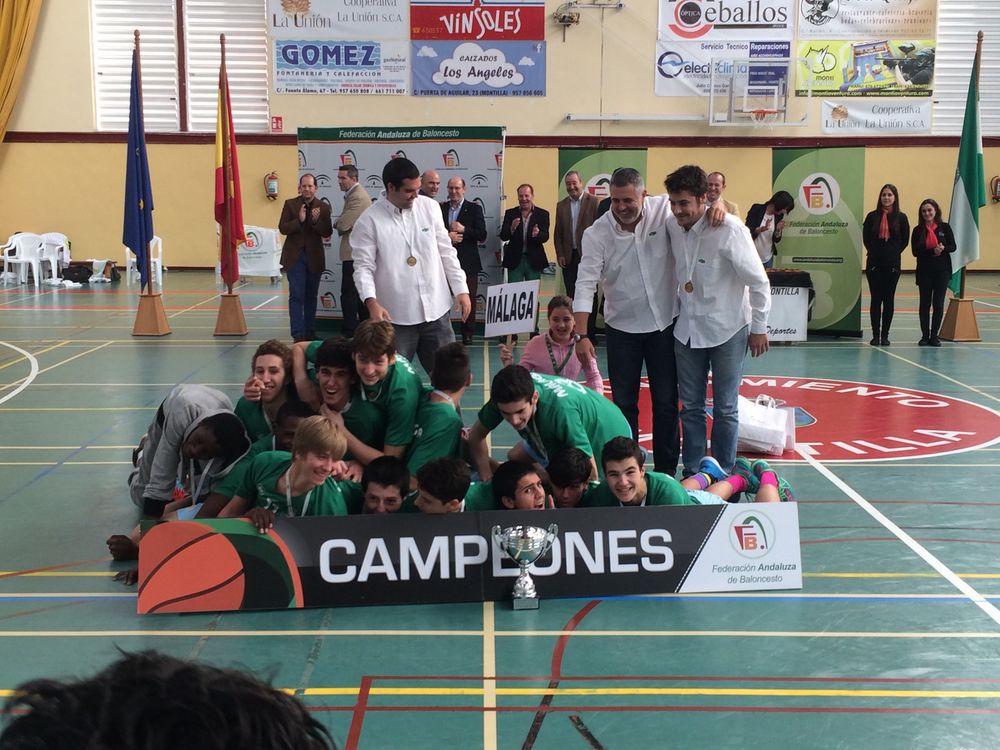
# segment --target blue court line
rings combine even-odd
[[[72,451],[54,464],[42,470],[22,484],[0,496],[0,505],[19,493],[63,466],[67,462],[79,455],[91,445],[118,427],[122,420],[117,420],[105,429],[93,436],[78,448]],[[192,377],[207,366],[210,360],[205,360],[202,364],[179,379],[176,384],[180,384],[186,382]],[[222,359],[223,355],[232,353],[242,342],[230,345],[218,353],[214,360]],[[163,398],[158,398],[152,402],[148,402],[144,405],[150,407],[162,403]],[[124,473],[121,484],[126,485]],[[128,343],[126,342],[114,341],[114,343]]]

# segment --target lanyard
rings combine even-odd
[[[291,485],[291,481],[290,476],[292,467],[290,465],[284,476],[286,487],[285,491],[287,507],[287,513],[289,517],[295,517],[295,513],[292,502]],[[310,489],[306,494],[303,502],[301,515],[306,516],[313,489]]]
[[[551,340],[547,333],[545,337],[545,342],[552,366],[553,366],[555,375],[559,375],[575,353],[574,347],[570,347],[568,352],[561,364],[557,363],[555,358]]]
[[[684,247],[685,260],[687,261],[688,278],[682,289],[691,294],[694,290],[693,276],[695,272],[695,267],[700,255],[701,232],[694,234],[696,228],[693,227],[686,231]],[[693,259],[688,251],[689,247],[692,243],[692,234],[693,236],[694,252]]]
[[[214,458],[209,460],[204,469],[200,475],[192,498],[195,503],[197,503],[200,496],[204,483],[210,472],[210,470],[215,459]],[[183,480],[183,459],[179,467],[178,479]],[[196,462],[192,460],[191,464],[192,472],[192,482],[194,478],[193,473]]]

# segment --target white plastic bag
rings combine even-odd
[[[738,451],[771,455],[780,455],[786,450],[793,450],[795,446],[795,414],[793,408],[778,408],[773,398],[763,394],[753,401],[740,395],[738,401]]]

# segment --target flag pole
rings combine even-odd
[[[159,294],[153,292],[153,279],[150,247],[152,238],[146,238],[145,259],[147,285],[145,290],[141,290],[137,311],[132,333],[133,336],[162,336],[172,333],[167,320],[162,300],[162,287]],[[141,117],[143,113],[141,76],[140,33],[137,28],[134,32],[134,47],[138,80],[138,89],[139,113]]]
[[[939,334],[940,339],[955,342],[976,342],[982,340],[980,334],[974,308],[974,299],[966,297],[966,276],[967,266],[963,266],[959,275],[959,293],[951,298],[944,316]],[[977,110],[979,105],[979,87],[981,71],[981,57],[984,34],[980,29],[977,35],[977,42],[974,63],[976,74],[975,89]],[[954,223],[955,217],[949,215],[949,221]],[[981,140],[981,132],[977,135]]]
[[[232,231],[233,205],[234,196],[229,196],[230,184],[234,182],[233,173],[232,133],[230,127],[231,110],[229,100],[228,77],[226,65],[225,35],[220,33],[220,100],[225,103],[220,109],[220,127],[222,139],[223,215],[224,224],[220,223],[220,267],[222,263],[221,253],[226,255],[226,264],[230,269],[225,278],[227,293],[220,296],[220,304],[214,336],[246,336],[248,331],[239,295],[233,293],[233,277],[231,268],[233,260],[234,246],[234,239]],[[224,90],[221,84],[225,81]]]

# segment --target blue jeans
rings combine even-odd
[[[688,344],[675,341],[676,364],[680,398],[682,406],[681,421],[683,432],[682,460],[685,475],[696,474],[701,459],[707,452],[707,429],[705,405],[709,370],[712,374],[713,399],[712,454],[725,471],[730,471],[735,464],[738,427],[738,395],[747,348],[749,331],[746,325],[724,343],[715,347],[695,349]]]
[[[293,338],[312,338],[315,334],[315,322],[318,292],[321,274],[309,272],[307,254],[303,251],[296,262],[287,271],[289,291],[289,313],[291,334]]]
[[[609,378],[612,390],[612,399],[628,421],[635,439],[639,440],[638,409],[640,381],[644,362],[646,367],[652,408],[653,456],[656,471],[671,476],[675,475],[679,453],[678,396],[677,372],[675,366],[673,325],[664,330],[645,333],[627,333],[606,325],[605,329]]]

